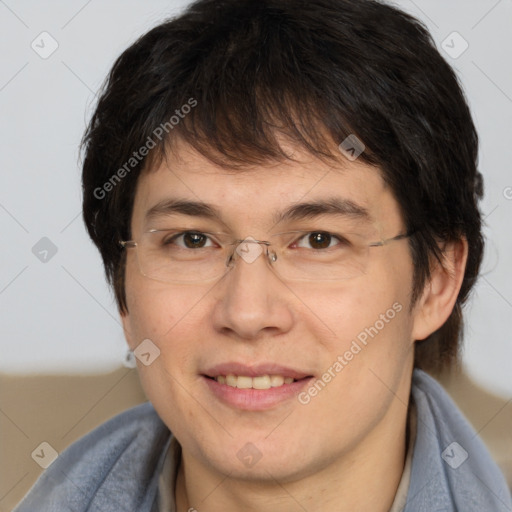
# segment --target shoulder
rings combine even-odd
[[[50,467],[46,469],[15,511],[20,512],[36,510],[43,511],[76,511],[89,510],[93,503],[101,511],[133,509],[144,510],[142,503],[150,499],[150,495],[156,492],[158,469],[163,460],[166,446],[170,439],[170,432],[159,417],[151,404],[148,402],[123,412],[98,427],[74,443],[61,453]]]
[[[486,510],[498,510],[505,505],[512,507],[510,493],[503,476],[478,435],[440,384],[424,372],[416,369],[413,374],[412,387],[412,395],[417,411],[417,434],[414,448],[410,490],[407,511],[454,510],[463,510],[467,512]]]

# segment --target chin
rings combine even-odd
[[[298,448],[307,444],[289,438],[285,447],[283,438],[276,442],[271,442],[260,437],[261,441],[248,441],[246,436],[239,436],[234,442],[231,438],[228,445],[209,443],[207,449],[202,452],[203,464],[223,474],[235,479],[273,483],[277,480],[281,482],[292,482],[315,472],[321,464],[309,463],[303,449]],[[217,446],[213,451],[211,446]]]

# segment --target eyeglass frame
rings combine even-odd
[[[240,244],[245,243],[254,243],[266,246],[266,255],[272,270],[273,268],[272,263],[278,260],[276,251],[269,253],[269,247],[273,243],[266,240],[256,240],[251,237],[247,237],[244,239],[236,239],[227,244],[235,246],[225,262],[226,268],[229,269],[237,249]],[[381,247],[391,242],[409,238],[416,233],[417,230],[410,230],[405,233],[401,233],[395,236],[366,244],[366,247]],[[139,246],[137,241],[133,240],[119,240],[118,242],[124,249],[135,248]],[[194,281],[165,281],[150,277],[142,271],[139,260],[137,258],[139,271],[144,277],[160,282],[166,283],[181,282],[186,283]],[[144,233],[152,233],[168,231],[167,229],[150,229]],[[293,233],[307,233],[310,232],[301,230],[293,231],[278,233],[275,235]],[[204,232],[204,234],[217,235],[227,235],[227,233],[210,233]],[[188,230],[193,233],[196,230]],[[218,278],[223,277],[219,274]],[[203,234],[203,232],[197,231],[199,233]],[[213,280],[214,278],[208,279]],[[340,278],[339,280],[344,280]]]

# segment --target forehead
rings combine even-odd
[[[228,169],[215,164],[188,146],[181,145],[158,164],[145,170],[139,177],[133,211],[132,226],[134,230],[143,225],[152,209],[171,200],[187,201],[212,205],[222,221],[234,228],[247,224],[264,229],[270,227],[282,212],[299,203],[343,202],[345,206],[366,211],[370,221],[379,224],[385,219],[397,225],[400,221],[399,208],[389,188],[385,183],[379,169],[357,160],[352,162],[340,155],[339,162],[327,163],[298,149],[287,147],[287,153],[294,159],[257,166],[253,166],[238,170]]]

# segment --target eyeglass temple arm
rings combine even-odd
[[[119,241],[119,243],[123,248],[127,248],[136,247],[137,245],[138,244],[134,241]]]
[[[382,240],[369,244],[370,247],[382,246],[390,242],[399,240],[411,237],[418,230],[412,230],[408,232],[400,234],[394,237]]]

